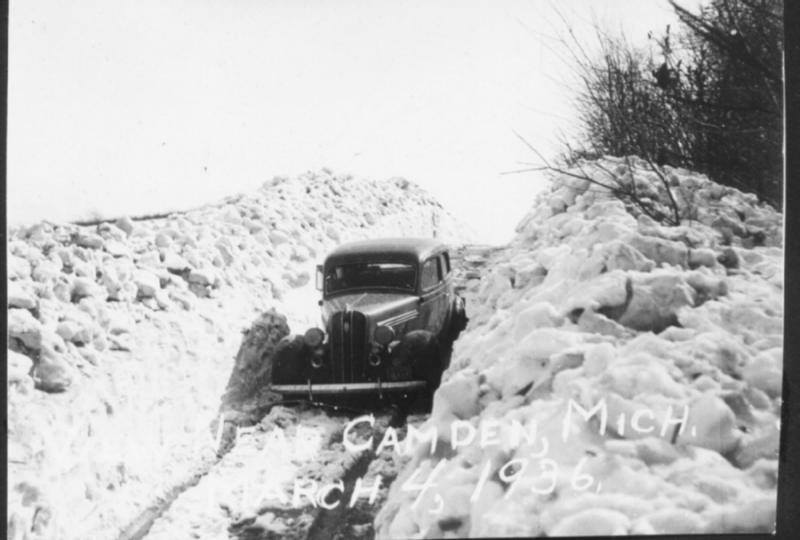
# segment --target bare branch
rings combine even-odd
[[[680,212],[668,181],[660,168],[655,165],[647,156],[645,159],[653,172],[658,176],[668,196],[673,216],[672,221],[675,226],[680,225]]]
[[[508,171],[503,171],[499,173],[501,175],[516,174],[528,172],[533,172],[545,170],[550,170],[545,165],[540,167],[533,167],[527,168]]]

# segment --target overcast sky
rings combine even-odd
[[[469,218],[487,241],[507,241],[543,182],[537,174],[500,175],[536,158],[514,135],[515,130],[548,155],[556,151],[558,131],[569,131],[575,122],[564,68],[547,37],[564,29],[553,9],[556,4],[582,37],[593,16],[615,28],[624,28],[631,40],[645,43],[647,30],[660,30],[674,18],[665,0],[348,1],[250,0],[99,0],[95,1],[11,0],[10,13],[7,207],[9,223],[146,213],[187,208],[253,189],[275,175],[293,175],[327,166],[337,172],[382,179],[400,175],[424,186],[457,215]]]

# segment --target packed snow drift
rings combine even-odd
[[[429,418],[405,430],[361,428],[374,437],[375,463],[403,465],[373,523],[377,538],[765,532],[774,529],[780,424],[783,324],[783,216],[750,196],[688,171],[666,168],[665,184],[643,161],[606,158],[557,177],[518,226],[516,239],[506,247],[467,250],[458,276],[467,294],[469,325],[458,341]],[[247,349],[259,320],[277,332],[301,331],[319,319],[313,268],[332,247],[344,241],[385,236],[435,236],[456,245],[470,241],[469,232],[428,195],[404,179],[375,182],[321,172],[268,181],[257,193],[232,197],[219,204],[151,219],[121,219],[89,226],[43,223],[10,231],[8,247],[8,534],[9,538],[134,538],[146,509],[207,472],[195,490],[187,490],[150,531],[156,537],[174,537],[177,531],[208,537],[230,536],[230,516],[275,532],[286,525],[229,482],[300,473],[304,454],[264,457],[261,438],[246,439],[218,463],[220,414],[233,399],[235,412],[256,420],[258,400],[237,403],[228,384],[240,364],[258,369]],[[655,217],[679,210],[680,225],[664,225],[595,183],[575,178],[584,174],[596,181],[632,185]],[[333,417],[274,409],[272,415],[310,422],[338,448],[345,442]],[[330,456],[331,482],[344,463]],[[206,493],[226,494],[210,508]]]
[[[770,532],[775,524],[782,367],[783,262],[782,215],[743,193],[686,170],[666,168],[665,185],[643,161],[606,158],[570,172],[602,182],[635,182],[641,194],[657,202],[675,198],[682,219],[679,226],[664,226],[594,183],[565,174],[555,175],[550,189],[540,194],[529,214],[519,224],[515,240],[481,281],[472,280],[478,297],[467,305],[471,322],[455,346],[453,360],[435,396],[431,418],[420,428],[428,438],[394,448],[414,455],[394,484],[375,524],[378,538],[428,538],[644,534]]]
[[[337,176],[325,170],[291,179],[279,178],[266,182],[258,192],[229,198],[222,203],[153,219],[123,218],[90,226],[42,223],[10,231],[8,246],[8,538],[118,538],[136,515],[216,458],[217,442],[211,429],[245,329],[261,314],[273,308],[285,315],[295,333],[318,321],[317,295],[312,278],[315,266],[333,246],[348,240],[386,236],[435,236],[450,242],[465,242],[468,228],[457,222],[420,188],[401,178],[381,182]]]

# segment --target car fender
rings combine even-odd
[[[305,381],[307,377],[308,367],[308,359],[311,352],[309,348],[305,343],[302,335],[292,335],[284,337],[278,344],[272,360],[271,381],[274,383],[292,383]]]
[[[441,377],[442,367],[439,342],[435,334],[426,330],[413,330],[404,335],[397,346],[392,349],[392,362],[404,362],[411,365],[414,378],[425,380],[435,388],[438,384]]]

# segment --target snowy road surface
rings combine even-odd
[[[256,540],[275,538],[303,539],[372,538],[374,516],[385,498],[388,488],[406,457],[389,451],[375,452],[389,426],[396,428],[398,435],[404,437],[406,422],[419,426],[425,415],[407,417],[396,408],[380,406],[373,411],[344,408],[338,409],[303,404],[289,406],[277,405],[255,427],[240,429],[233,447],[197,483],[184,491],[153,521],[149,530],[140,529],[132,538],[161,539],[190,538]],[[361,421],[347,432],[347,440],[356,445],[370,443],[368,450],[352,451],[344,446],[345,431],[352,421],[366,414],[374,414],[374,426]]]

